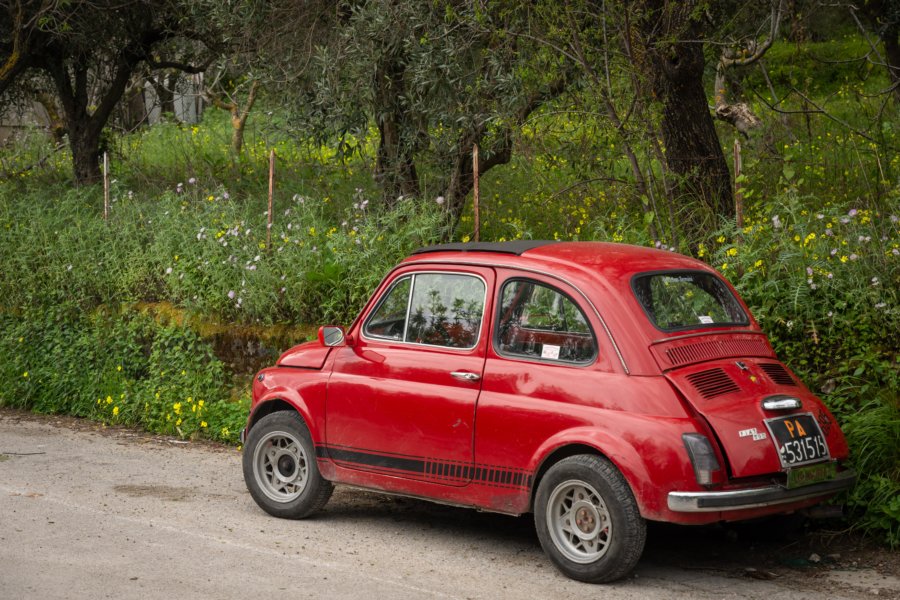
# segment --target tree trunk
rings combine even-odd
[[[171,114],[174,119],[175,116],[174,93],[174,87],[177,81],[177,75],[172,75],[162,72],[152,79],[151,81],[157,100],[161,116],[167,114]]]
[[[87,119],[69,124],[70,149],[72,153],[74,177],[76,185],[89,185],[101,181],[101,171],[99,163],[99,135],[93,132],[94,128]]]
[[[35,99],[44,109],[47,115],[49,133],[54,143],[59,144],[63,143],[66,133],[66,127],[65,122],[60,113],[56,102],[53,96],[49,93],[45,91],[35,92]]]
[[[652,59],[654,83],[657,95],[663,105],[662,131],[668,170],[677,176],[677,187],[681,193],[699,199],[720,217],[733,217],[734,210],[729,171],[714,125],[703,84],[704,60],[702,43],[697,42],[678,42],[671,46],[668,52],[657,51]]]
[[[381,187],[384,203],[389,207],[394,205],[400,197],[419,197],[421,192],[415,162],[416,137],[417,133],[410,114],[403,106],[402,93],[404,89],[404,69],[398,56],[388,56],[381,61],[376,70],[374,83],[375,93],[376,120],[379,132],[379,143],[374,177]]]
[[[894,98],[900,103],[900,25],[894,25],[894,26],[886,28],[882,34],[882,39],[884,43],[889,80],[893,87]]]
[[[133,132],[146,123],[147,117],[147,109],[144,94],[144,82],[143,78],[139,78],[135,84],[127,90],[121,108],[121,127],[126,132]]]

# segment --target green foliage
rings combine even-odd
[[[151,431],[188,438],[198,435],[234,444],[246,418],[248,399],[232,400],[224,365],[212,353],[211,347],[190,330],[176,325],[163,325],[132,310],[116,314],[100,310],[88,315],[64,309],[28,310],[18,315],[0,312],[0,351],[5,358],[0,364],[0,374],[7,383],[0,395],[0,405],[8,405],[46,413],[65,413],[118,424],[139,425]]]
[[[823,207],[819,199],[799,196],[793,188],[759,207],[741,231],[730,225],[721,231],[715,248],[708,249],[710,261],[734,283],[773,343],[777,353],[815,393],[821,396],[843,426],[860,479],[847,501],[858,527],[883,534],[892,547],[900,544],[900,411],[900,338],[896,335],[900,328],[900,222],[899,215],[861,208]]]
[[[52,193],[41,187],[0,188],[0,243],[5,259],[0,265],[0,295],[8,308],[70,306],[85,310],[141,301],[166,300],[191,311],[234,321],[271,323],[280,321],[319,322],[349,322],[376,283],[398,260],[416,248],[437,241],[445,232],[445,217],[439,205],[402,202],[392,211],[379,211],[360,195],[346,210],[333,210],[328,203],[294,195],[292,199],[277,203],[271,235],[271,247],[267,247],[265,198],[233,199],[220,183],[211,189],[190,180],[148,202],[130,190],[116,188],[109,224],[100,219],[97,190],[62,190]]]
[[[895,394],[893,400],[884,398],[871,401],[862,406],[856,411],[845,415],[843,428],[852,451],[852,456],[856,466],[863,475],[849,497],[848,504],[858,518],[856,526],[866,530],[883,532],[885,541],[892,547],[900,546],[900,408]]]

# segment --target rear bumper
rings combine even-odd
[[[839,472],[833,480],[793,489],[788,489],[777,485],[738,490],[697,492],[669,492],[668,497],[668,508],[675,512],[709,512],[739,510],[775,506],[820,497],[824,498],[849,488],[855,483],[856,475],[851,469]]]

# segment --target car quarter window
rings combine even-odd
[[[502,355],[583,364],[592,361],[597,354],[597,342],[585,315],[571,298],[556,288],[530,280],[512,279],[502,286],[496,336],[497,351]]]
[[[428,345],[458,348],[473,348],[476,344],[482,324],[486,289],[484,281],[476,276],[454,273],[419,273],[402,278],[393,284],[365,324],[364,332],[367,336]]]
[[[403,277],[395,282],[385,294],[378,306],[367,321],[364,330],[365,334],[372,337],[383,338],[394,340],[402,340],[405,333],[412,277]]]

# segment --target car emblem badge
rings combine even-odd
[[[752,437],[753,441],[759,441],[767,439],[767,434],[764,432],[758,432],[756,428],[750,428],[738,432],[739,438]]]

